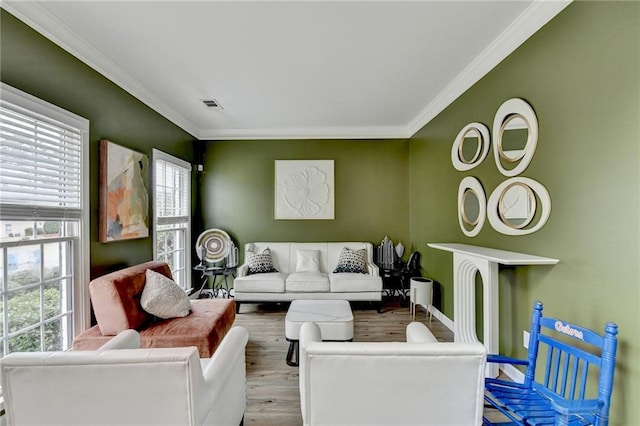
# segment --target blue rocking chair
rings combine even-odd
[[[553,318],[542,317],[543,304],[537,300],[533,306],[527,361],[498,355],[489,355],[487,361],[526,366],[524,383],[516,383],[499,379],[485,379],[485,402],[502,413],[508,420],[495,423],[484,417],[483,425],[523,425],[527,426],[550,425],[587,425],[606,426],[609,422],[609,412],[614,374],[618,328],[616,324],[610,322],[606,324],[604,337],[588,329]]]

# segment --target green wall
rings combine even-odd
[[[104,244],[98,242],[98,212],[99,140],[105,138],[119,144],[149,155],[154,147],[191,162],[192,158],[192,137],[92,69],[39,34],[1,8],[0,13],[0,77],[3,82],[90,120],[90,160],[91,258],[92,276],[110,269],[152,260],[152,237],[148,238]]]
[[[522,329],[527,329],[532,301],[543,300],[546,314],[561,317],[599,330],[608,319],[620,324],[620,342],[612,410],[613,425],[630,425],[640,417],[640,367],[636,361],[640,358],[639,230],[640,136],[640,4],[633,2],[578,2],[570,6],[408,141],[267,141],[226,141],[205,143],[204,170],[200,175],[202,187],[196,188],[195,237],[203,229],[214,227],[226,228],[240,245],[250,241],[321,241],[364,240],[377,243],[386,235],[423,254],[424,274],[437,280],[441,287],[441,310],[453,319],[452,276],[452,254],[426,248],[427,242],[459,242],[560,258],[557,266],[520,267],[500,272],[501,352],[522,356]],[[150,155],[152,146],[191,162],[193,138],[3,10],[0,23],[0,80],[91,120],[91,265],[96,269],[145,261],[152,258],[151,238],[108,244],[97,243],[98,201],[98,139],[105,138]],[[551,218],[543,229],[529,236],[511,237],[496,233],[487,222],[479,236],[467,239],[459,229],[457,221],[457,187],[464,175],[478,176],[488,194],[503,180],[489,156],[478,168],[466,173],[454,171],[450,159],[451,144],[458,131],[472,120],[491,125],[499,104],[512,97],[525,98],[537,112],[540,128],[538,149],[524,176],[538,180],[548,188],[553,202]],[[336,218],[332,221],[274,221],[273,216],[274,163],[276,159],[335,159]]]
[[[561,262],[555,266],[535,266],[504,270],[500,274],[500,353],[523,356],[522,330],[527,329],[533,300],[543,300],[546,315],[558,317],[602,331],[607,320],[620,325],[619,350],[611,415],[615,425],[635,425],[640,417],[640,355],[639,229],[640,111],[640,2],[578,2],[573,3],[415,135],[410,142],[410,216],[412,244],[423,252],[425,274],[439,281],[442,292],[442,311],[453,319],[452,254],[425,247],[428,242],[459,242],[558,258]],[[545,185],[552,199],[551,218],[539,232],[525,236],[506,236],[495,232],[487,221],[478,237],[468,238],[460,231],[457,220],[457,188],[463,176],[477,176],[482,183],[487,196],[506,178],[498,172],[491,153],[481,165],[466,173],[453,169],[450,158],[453,140],[461,128],[472,121],[483,122],[491,129],[495,112],[504,100],[518,96],[528,101],[536,112],[539,123],[538,147],[531,164],[523,174]]]
[[[377,245],[386,235],[395,242],[402,240],[409,252],[408,191],[406,183],[409,178],[407,140],[296,140],[280,141],[263,140],[259,141],[210,141],[205,144],[204,167],[201,200],[205,228],[218,227],[228,231],[239,245],[241,253],[244,244],[253,241],[369,241]],[[333,159],[335,179],[335,220],[274,220],[274,160]]]

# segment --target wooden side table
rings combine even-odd
[[[410,279],[410,313],[412,317],[412,320],[415,320],[416,312],[416,305],[420,305],[424,307],[429,318],[430,322],[432,318],[432,309],[431,309],[433,298],[433,282],[431,279],[419,277],[414,277]]]

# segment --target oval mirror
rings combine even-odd
[[[506,225],[516,229],[521,229],[526,227],[533,220],[536,210],[536,199],[535,195],[530,187],[520,182],[514,182],[506,187],[500,195],[498,202],[498,210],[500,218]]]
[[[475,191],[469,188],[468,188],[463,192],[462,207],[461,205],[462,211],[461,212],[463,221],[468,225],[475,226],[478,222],[480,211],[480,209],[478,197]]]
[[[481,153],[482,147],[482,137],[479,131],[475,128],[471,128],[466,132],[458,149],[460,159],[463,163],[468,164],[472,164],[477,160]]]
[[[501,159],[507,162],[512,163],[516,162],[522,159],[525,154],[529,131],[526,119],[521,114],[512,114],[506,119],[501,128],[501,133],[502,137],[499,139],[500,145],[498,148],[499,154]]]
[[[551,210],[551,200],[548,192],[544,186],[533,179],[522,177],[513,177],[501,183],[491,194],[487,203],[487,217],[491,225],[496,231],[508,235],[526,235],[537,231],[542,228],[550,216]]]
[[[478,235],[484,224],[486,217],[486,198],[484,190],[479,180],[475,177],[467,176],[461,181],[458,191],[458,216],[460,228],[465,235],[472,237]]]
[[[451,156],[453,165],[456,170],[463,171],[469,170],[481,163],[486,157],[488,153],[490,145],[490,138],[489,129],[484,124],[475,122],[467,125],[458,133],[452,147]]]
[[[515,176],[523,172],[529,165],[536,150],[538,134],[538,125],[535,113],[527,102],[518,98],[508,100],[501,105],[496,113],[493,124],[494,140],[494,156],[497,168],[504,176]]]

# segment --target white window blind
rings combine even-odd
[[[186,167],[174,164],[164,159],[157,158],[155,164],[156,212],[158,224],[167,224],[187,221],[190,215],[190,190],[190,174],[191,168],[189,164],[185,163]]]
[[[191,165],[187,162],[158,150],[154,149],[152,153],[153,161],[154,179],[153,190],[155,203],[154,214],[154,259],[164,261],[168,263],[175,281],[186,290],[190,290],[191,275]]]
[[[83,136],[81,130],[28,110],[4,100],[0,100],[0,167],[2,171],[0,178],[0,198],[4,217],[51,219],[80,218],[82,214],[82,146]]]

